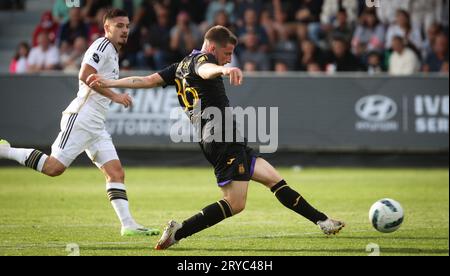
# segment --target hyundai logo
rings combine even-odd
[[[358,116],[365,120],[373,122],[382,122],[387,121],[393,118],[397,113],[397,105],[392,99],[385,96],[379,95],[373,95],[362,98],[358,101],[355,108]]]

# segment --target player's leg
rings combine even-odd
[[[44,153],[36,149],[16,148],[11,147],[9,143],[4,140],[0,140],[0,158],[8,159],[15,161],[24,166],[28,167],[44,174],[48,176],[54,177],[59,176],[65,172],[66,166],[54,157],[52,156],[48,156]]]
[[[91,134],[83,128],[83,116],[79,117],[80,114],[76,113],[72,114],[63,114],[61,121],[61,130],[57,137],[52,145],[52,154],[46,160],[42,172],[47,175],[53,177],[61,175],[85,149],[88,144],[92,142]]]
[[[223,199],[204,208],[197,214],[186,220],[181,224],[174,221],[169,222],[161,238],[155,248],[155,249],[160,250],[166,249],[179,241],[203,230],[213,226],[226,219],[243,211],[245,207],[247,198],[248,186],[249,182],[243,181],[234,181],[222,187],[223,195]]]
[[[156,229],[148,229],[137,223],[131,215],[127,193],[125,184],[125,174],[115,148],[108,133],[103,133],[97,142],[93,143],[86,152],[91,159],[95,164],[103,173],[106,179],[106,188],[107,194],[113,208],[121,223],[121,236],[152,235],[158,235],[160,232]]]
[[[66,168],[66,166],[53,156],[49,156],[46,160],[43,168],[42,173],[52,177],[56,177],[61,175],[65,172]]]
[[[12,147],[6,140],[0,140],[0,159],[7,159],[15,161],[22,165],[30,168],[35,170],[39,172],[43,172],[44,166],[48,157],[47,155],[40,151],[35,149],[20,148],[16,148]]]
[[[248,182],[238,181],[234,181],[222,188],[223,194],[223,199],[203,208],[201,212],[186,220],[182,223],[182,227],[175,236],[177,241],[192,235],[216,224],[227,218],[238,214],[244,210],[247,198]]]
[[[36,149],[14,148],[9,145],[9,143],[4,140],[0,140],[0,158],[12,160],[17,162],[22,165],[33,169],[46,175],[53,177],[59,176],[65,172],[66,168],[62,163],[52,156],[48,156],[42,152]]]
[[[60,125],[61,130],[52,146],[52,153],[50,157],[40,151],[33,149],[13,148],[7,141],[3,140],[0,141],[0,158],[4,158],[14,160],[23,165],[42,173],[53,177],[61,175],[70,165],[81,152],[83,152],[87,144],[90,143],[91,138],[90,134],[82,127],[80,127],[80,121],[79,114],[73,113],[75,114],[63,114]]]
[[[345,224],[341,222],[330,219],[324,214],[314,208],[296,191],[292,189],[280,175],[274,167],[265,160],[261,158],[257,158],[253,175],[252,180],[262,184],[269,188],[283,205],[306,218],[315,224],[319,225],[325,234],[334,234],[340,231]]]

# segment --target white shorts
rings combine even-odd
[[[115,147],[112,142],[112,139],[110,135],[106,130],[104,123],[97,122],[85,114],[81,113],[74,113],[72,114],[63,114],[61,122],[61,131],[52,146],[52,156],[62,163],[66,168],[70,166],[73,161],[84,151],[98,168],[100,168],[109,161],[115,160],[119,160]]]

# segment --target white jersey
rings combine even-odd
[[[88,64],[97,70],[97,74],[101,75],[104,79],[119,79],[119,56],[118,52],[112,43],[107,38],[103,37],[96,40],[89,48],[86,52],[83,59],[82,64]],[[63,113],[68,114],[80,113],[81,112],[89,116],[93,121],[105,123],[106,116],[111,100],[98,93],[92,89],[83,82],[79,80],[79,90],[77,96]]]

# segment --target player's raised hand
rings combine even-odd
[[[242,85],[243,81],[243,74],[241,70],[239,68],[235,67],[231,67],[229,68],[225,67],[223,71],[223,74],[230,77],[230,84],[236,86]]]
[[[104,88],[108,87],[107,85],[107,81],[99,75],[97,74],[92,74],[87,78],[86,82],[89,87],[94,88],[98,87],[99,88]]]
[[[122,105],[126,108],[127,108],[131,106],[133,101],[131,97],[128,93],[124,93],[126,94],[114,94],[114,96],[110,99],[114,102]]]

